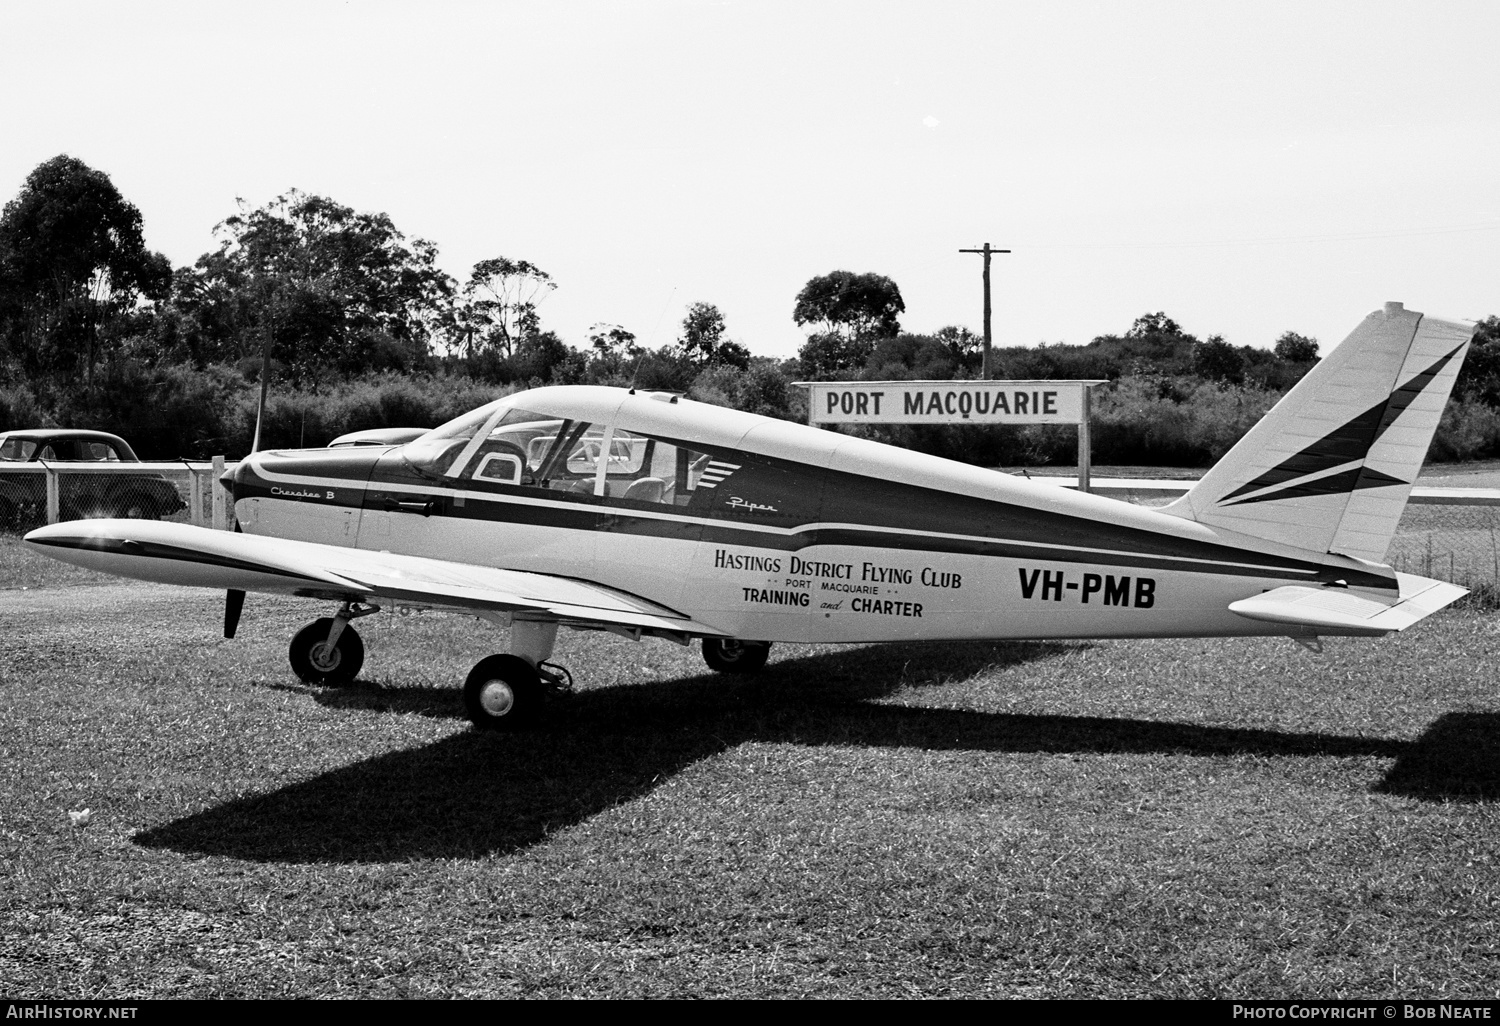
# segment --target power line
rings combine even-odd
[[[1440,226],[1360,232],[1288,236],[1243,237],[1211,240],[1126,242],[1040,243],[1030,247],[1038,250],[1059,249],[1145,249],[1192,248],[1244,245],[1268,245],[1352,241],[1392,238],[1403,238],[1493,231],[1500,230],[1500,221],[1492,223],[1462,226]]]

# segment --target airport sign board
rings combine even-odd
[[[1055,380],[1021,381],[948,380],[940,381],[881,381],[797,382],[809,390],[809,421],[813,424],[981,424],[1083,424],[1088,417],[1087,388],[1103,380]]]

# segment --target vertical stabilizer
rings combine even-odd
[[[1398,302],[1370,315],[1304,378],[1184,496],[1162,511],[1268,540],[1382,562],[1444,408],[1474,330],[1471,322],[1446,321],[1405,310]]]

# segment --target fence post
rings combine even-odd
[[[54,524],[60,521],[60,495],[58,471],[49,465],[44,464],[46,481],[46,523]]]
[[[203,475],[199,469],[189,464],[188,468],[190,476],[189,485],[189,510],[190,522],[195,526],[204,526],[203,491]]]
[[[223,456],[214,456],[212,460],[212,477],[210,486],[212,498],[212,522],[210,526],[216,530],[223,530],[227,529],[225,495],[223,487],[219,483],[225,468],[225,460]]]
[[[1090,489],[1091,461],[1091,397],[1092,385],[1085,384],[1082,389],[1081,402],[1082,410],[1078,428],[1078,491],[1087,493]]]

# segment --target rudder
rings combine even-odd
[[[1401,303],[1391,303],[1370,315],[1302,380],[1184,496],[1161,511],[1195,521],[1278,542],[1382,562],[1452,388],[1475,326],[1471,322],[1447,321],[1404,309]]]

